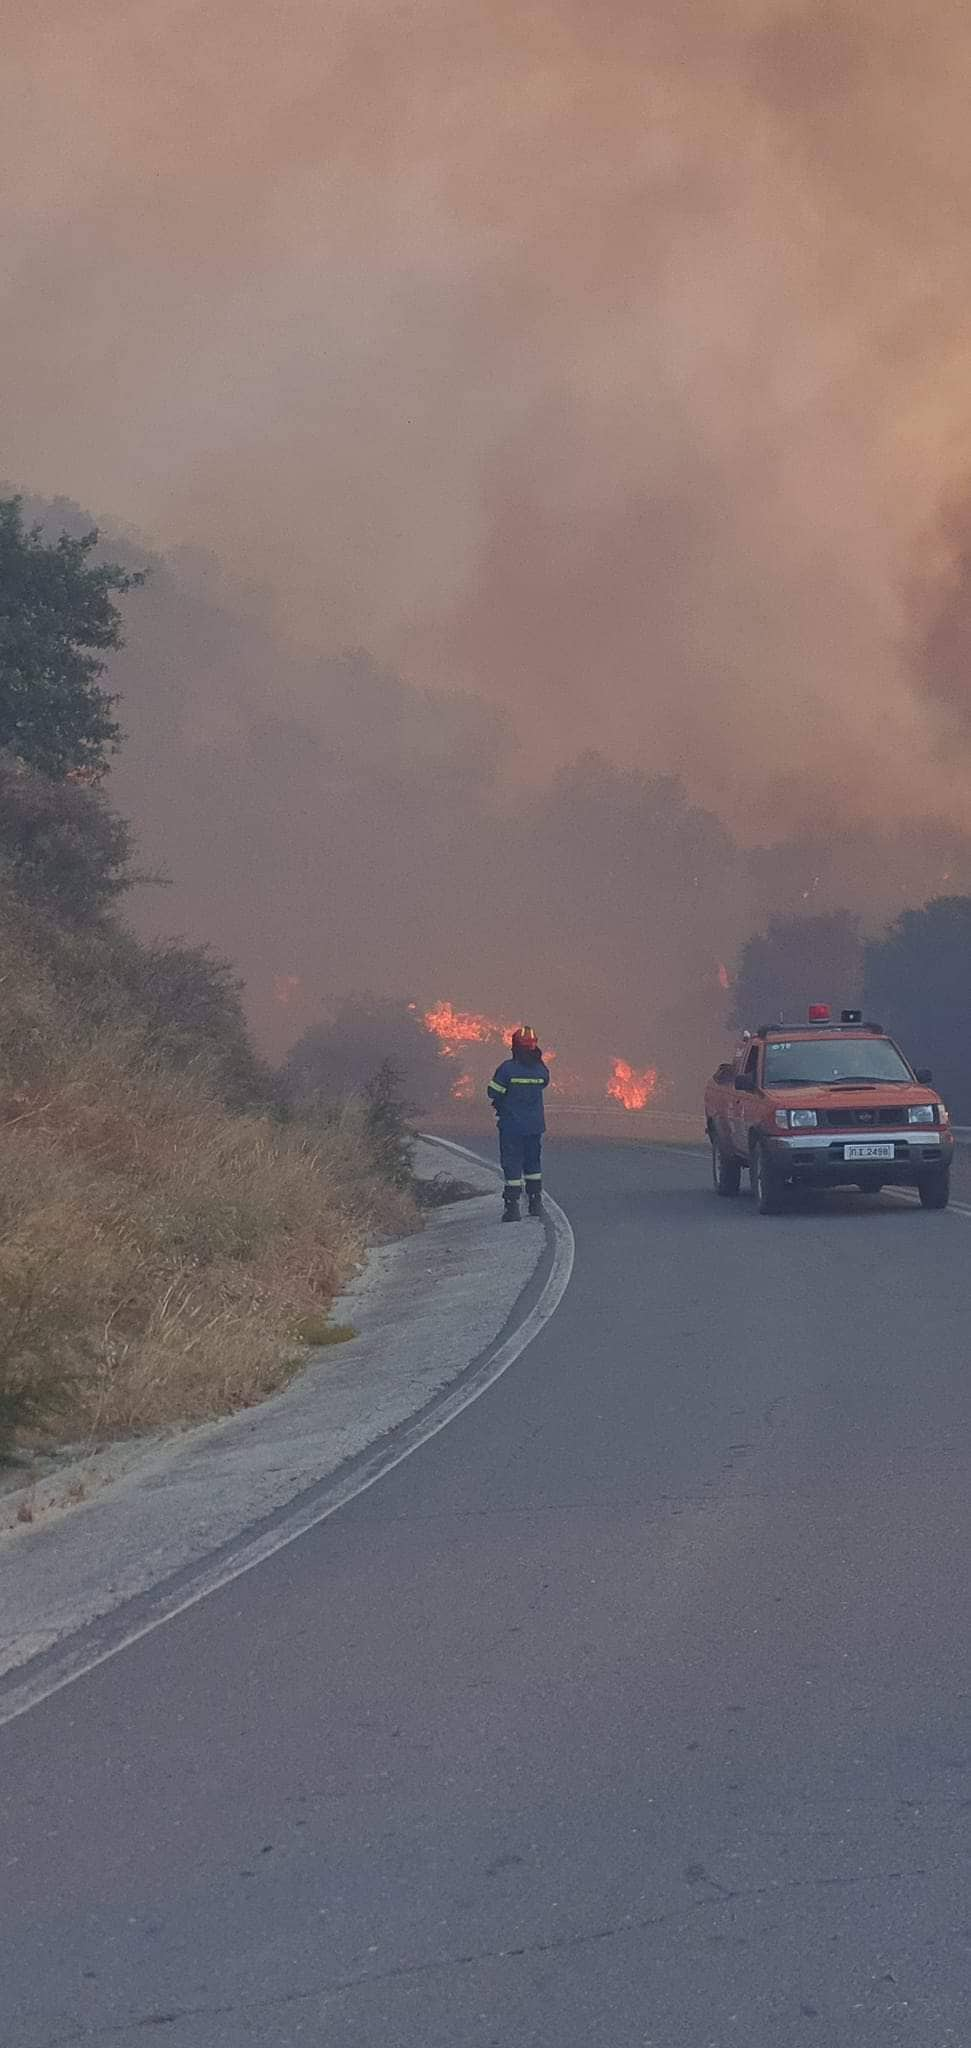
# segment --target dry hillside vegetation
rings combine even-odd
[[[132,940],[109,926],[69,933],[0,889],[0,1448],[53,1426],[61,1438],[110,1435],[215,1415],[256,1402],[281,1385],[306,1353],[299,1333],[345,1283],[369,1239],[414,1227],[415,1209],[407,1189],[390,1178],[364,1102],[350,1102],[307,1123],[282,1118],[269,1107],[232,1113],[223,1105],[217,1061],[173,1043],[130,997]]]

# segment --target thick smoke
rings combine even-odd
[[[945,0],[728,0],[422,0],[294,0],[283,10],[225,0],[10,3],[5,11],[0,160],[6,473],[49,496],[65,488],[109,523],[149,533],[169,563],[133,613],[124,682],[133,742],[118,785],[176,886],[152,916],[217,940],[244,961],[263,1035],[345,987],[442,988],[485,1007],[573,1009],[585,1045],[623,960],[625,1053],[646,1058],[672,1004],[703,1005],[711,974],[765,909],[846,902],[873,918],[961,873],[968,805],[961,634],[966,634],[968,397],[971,18]]]
[[[668,1087],[690,1103],[731,1002],[719,972],[767,917],[851,907],[875,928],[902,904],[971,887],[971,843],[938,824],[848,827],[824,807],[814,830],[749,849],[672,777],[649,777],[588,751],[540,785],[518,785],[505,771],[515,723],[475,697],[417,692],[362,654],[324,661],[294,651],[259,595],[234,586],[214,561],[198,556],[156,557],[106,533],[105,546],[151,574],[127,609],[129,644],[114,668],[128,740],[112,778],[112,796],[138,822],[140,867],[168,872],[170,887],[138,891],[132,909],[144,929],[216,942],[242,966],[260,1044],[276,1056],[351,991],[412,998],[422,1005],[441,996],[496,1016],[534,1016],[583,1093],[604,1080],[612,1056],[659,1064]],[[64,503],[27,507],[51,529],[83,530],[90,520]]]

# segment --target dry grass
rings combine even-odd
[[[134,1027],[95,1036],[35,960],[12,960],[0,927],[0,1446],[18,1427],[100,1437],[218,1415],[258,1402],[284,1383],[305,1354],[305,1334],[349,1277],[368,1240],[415,1226],[410,1195],[389,1186],[375,1170],[363,1108],[352,1103],[314,1131],[258,1114],[229,1116],[200,1074],[174,1074]]]

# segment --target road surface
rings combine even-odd
[[[184,2048],[767,2048],[965,2048],[971,2037],[971,1373],[969,1361],[971,1218],[837,1194],[776,1220],[711,1195],[703,1157],[579,1142],[550,1149],[550,1177],[578,1236],[574,1281],[552,1325],[497,1387],[372,1491],[278,1556],[0,1732],[3,1795],[0,2036],[4,2048],[80,2042]]]

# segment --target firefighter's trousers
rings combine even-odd
[[[524,1178],[528,1194],[540,1190],[542,1182],[542,1133],[525,1134],[518,1130],[507,1128],[500,1123],[499,1128],[500,1159],[505,1179],[507,1193],[521,1192]]]

